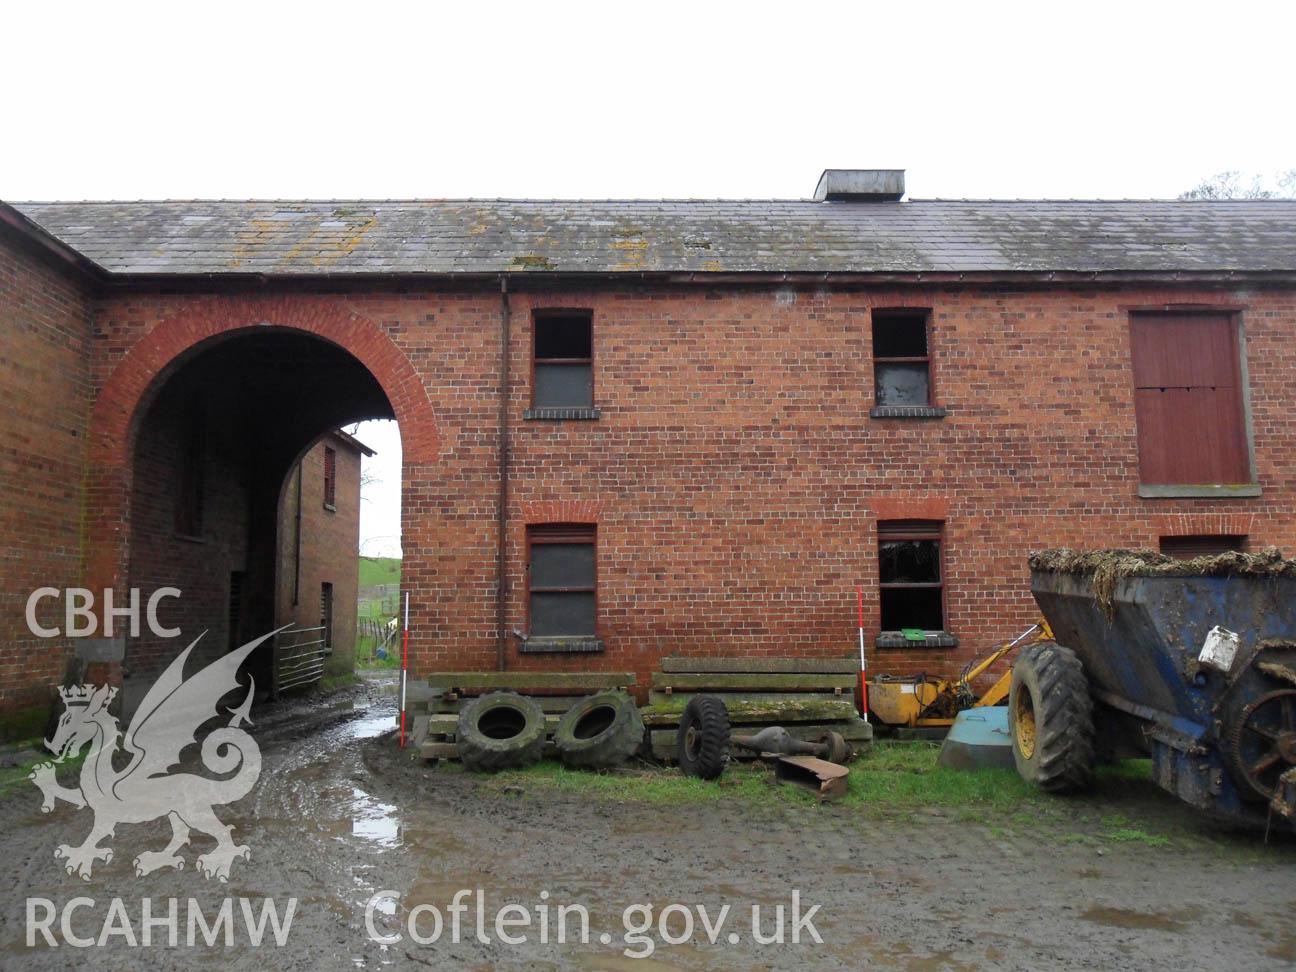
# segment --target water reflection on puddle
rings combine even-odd
[[[401,827],[396,815],[397,811],[395,807],[377,800],[359,788],[353,786],[352,791],[351,834],[384,846],[395,846],[401,844]]]
[[[347,723],[346,728],[346,734],[351,738],[359,740],[375,738],[391,731],[396,727],[394,714],[390,709],[380,714],[367,716]]]

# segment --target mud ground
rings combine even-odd
[[[401,968],[543,970],[897,969],[929,972],[983,969],[1275,969],[1296,967],[1296,852],[1290,842],[1265,848],[1253,839],[1199,837],[1167,847],[1131,844],[1105,849],[1067,842],[1063,833],[956,821],[949,814],[924,811],[881,819],[840,808],[752,808],[719,802],[676,808],[583,798],[541,789],[500,792],[463,773],[437,773],[396,750],[391,737],[393,701],[384,686],[372,684],[331,699],[278,706],[261,713],[256,729],[265,764],[257,789],[221,814],[253,852],[224,886],[203,879],[191,868],[135,877],[130,862],[136,853],[165,844],[166,824],[122,828],[114,839],[115,857],[85,882],[64,873],[52,850],[60,842],[78,843],[89,828],[90,811],[63,806],[43,816],[36,788],[20,787],[0,800],[4,908],[0,915],[0,969],[159,969],[312,970]],[[547,944],[503,945],[487,925],[488,945],[475,940],[471,911],[460,942],[415,943],[377,944],[366,933],[364,904],[378,888],[398,891],[401,899],[373,917],[377,931],[402,930],[408,909],[423,902],[445,910],[455,890],[482,888],[490,917],[505,902],[583,904],[592,916],[590,943]],[[26,946],[26,899],[44,896],[62,907],[78,895],[96,899],[73,923],[74,934],[98,935],[112,897],[120,896],[138,939],[141,899],[180,898],[180,946],[130,947],[119,934],[102,947]],[[299,902],[285,946],[248,944],[240,922],[232,947],[184,946],[184,908],[192,897],[211,919],[226,896]],[[732,906],[720,943],[708,944],[700,927],[689,944],[657,944],[651,958],[625,958],[621,913],[630,904]],[[805,907],[820,905],[813,921],[824,942],[759,946],[750,939],[750,908],[760,904],[768,918],[796,889]],[[1125,816],[1191,813],[1153,795],[1120,807]],[[188,859],[208,846],[196,837]]]

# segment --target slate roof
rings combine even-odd
[[[649,273],[1018,273],[1077,272],[1176,273],[1296,271],[1296,201],[985,201],[825,202],[778,200],[706,201],[582,201],[490,200],[330,201],[27,202],[10,204],[50,234],[111,272],[136,275],[251,273],[273,275],[364,274],[493,274],[502,272]]]

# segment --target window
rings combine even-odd
[[[534,362],[533,407],[538,408],[569,408],[588,409],[593,407],[592,334],[592,315],[588,312],[537,312],[534,319]]]
[[[325,447],[324,454],[324,482],[323,486],[324,496],[323,502],[326,508],[332,510],[336,509],[336,452],[333,448]]]
[[[596,589],[595,546],[595,527],[591,525],[545,525],[528,528],[529,563],[528,582],[530,636],[534,638],[579,637],[591,638],[595,636]]]
[[[182,417],[178,475],[176,481],[177,490],[174,523],[175,532],[183,537],[200,538],[203,531],[204,470],[206,425],[205,402],[200,398],[193,398],[186,403]]]
[[[1160,552],[1167,556],[1187,560],[1202,556],[1212,556],[1227,552],[1243,552],[1246,548],[1247,537],[1243,535],[1180,535],[1160,537]]]
[[[1141,484],[1150,485],[1214,485],[1250,483],[1252,479],[1243,408],[1239,348],[1235,322],[1228,314],[1136,313],[1131,315],[1131,347]]]
[[[929,346],[928,341],[928,312],[921,310],[874,310],[872,317],[872,327],[876,405],[881,408],[896,407],[923,407],[932,405]]]
[[[320,608],[320,621],[322,645],[324,653],[331,653],[333,649],[333,584],[325,581],[321,585]]]
[[[883,631],[919,630],[925,632],[943,632],[944,626],[942,557],[941,552],[942,524],[934,521],[883,521],[878,524],[881,627]]]

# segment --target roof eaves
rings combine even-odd
[[[112,274],[103,266],[59,239],[9,204],[0,199],[0,222],[22,238],[28,241],[49,256],[72,267],[79,272],[99,282],[106,281]]]

